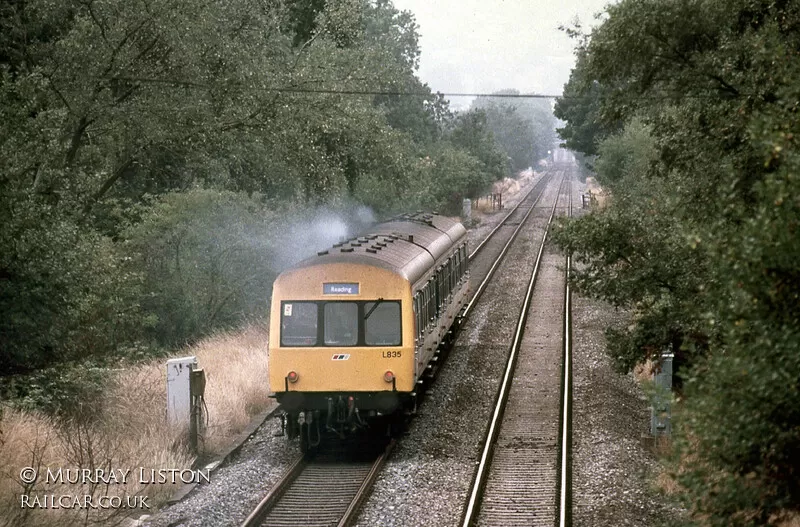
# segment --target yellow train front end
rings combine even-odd
[[[286,412],[289,435],[294,436],[301,431],[296,422],[307,425],[318,421],[312,429],[341,431],[363,424],[370,415],[394,413],[407,399],[415,387],[414,354],[415,319],[413,314],[410,284],[401,275],[381,267],[343,262],[311,265],[282,273],[274,284],[271,309],[269,359],[269,388]]]

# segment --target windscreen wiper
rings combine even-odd
[[[381,297],[380,297],[365,315],[363,320],[367,320],[370,316],[373,313],[380,303],[381,303],[385,300]]]

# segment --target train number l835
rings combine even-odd
[[[385,358],[400,358],[401,356],[401,351],[382,351],[382,357]]]

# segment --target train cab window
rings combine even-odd
[[[289,347],[302,346],[312,346],[316,345],[317,338],[318,310],[317,304],[312,302],[282,302],[281,321],[281,345]]]
[[[334,346],[355,346],[358,341],[358,305],[354,302],[327,302],[324,306],[324,312],[323,316],[324,324],[324,339],[325,345]]]
[[[369,346],[393,346],[401,344],[401,326],[400,303],[395,301],[381,301],[376,306],[375,302],[366,302],[364,306],[365,316],[365,343]]]

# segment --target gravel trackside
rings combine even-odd
[[[608,527],[631,526],[656,526],[681,514],[653,490],[651,481],[659,465],[645,438],[649,435],[650,412],[647,399],[631,374],[621,375],[615,372],[605,351],[604,329],[612,324],[619,324],[625,320],[625,316],[604,303],[573,295],[573,521],[575,526]]]

